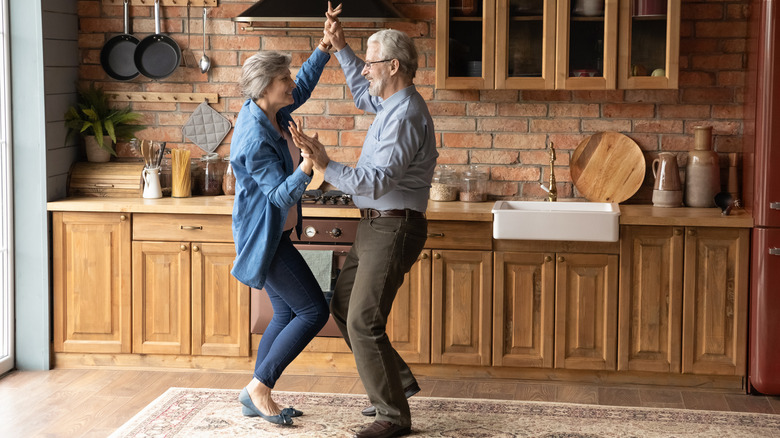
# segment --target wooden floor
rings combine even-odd
[[[164,371],[99,369],[59,369],[43,372],[11,372],[0,379],[0,434],[4,437],[106,437],[170,387],[243,388],[251,377],[246,373],[224,373],[197,371]],[[426,378],[420,380],[421,396],[548,401],[643,407],[660,407],[752,412],[780,414],[780,397],[751,396],[724,391],[634,386],[604,386],[516,381],[447,380]],[[334,393],[363,393],[362,385],[357,377],[327,377],[284,375],[277,384],[276,390]]]

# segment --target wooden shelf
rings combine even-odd
[[[184,7],[188,6],[203,7],[217,7],[217,0],[160,0],[160,6],[179,6]],[[154,6],[155,0],[129,0],[129,4],[135,6]],[[102,0],[103,5],[104,4],[120,6],[124,4],[124,0]]]
[[[167,102],[190,103],[199,103],[205,100],[211,103],[217,103],[220,96],[216,93],[169,93],[147,92],[123,92],[107,91],[110,100],[114,101],[129,102]]]

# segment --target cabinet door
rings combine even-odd
[[[623,89],[673,89],[678,87],[680,24],[680,1],[669,0],[664,4],[660,2],[636,2],[632,0],[620,0],[620,25],[619,36],[621,44],[619,50],[619,87]]]
[[[190,354],[191,331],[190,314],[190,252],[189,243],[134,241],[133,246],[133,352],[141,354]]]
[[[491,303],[492,252],[486,251],[433,250],[432,298],[431,363],[473,365],[490,365]]]
[[[600,2],[591,2],[558,0],[556,52],[556,88],[563,89],[595,90],[616,89],[617,73],[618,0],[608,0]],[[599,7],[579,6],[600,3]]]
[[[389,339],[396,350],[407,363],[430,363],[430,335],[431,313],[431,250],[423,250],[418,259],[404,279],[404,283],[399,289],[393,304],[392,310],[388,318],[386,329]]]
[[[53,351],[58,352],[103,353],[130,353],[131,347],[131,228],[127,214],[108,213],[54,212],[52,217],[53,237]]]
[[[235,248],[233,244],[221,243],[192,243],[192,355],[234,356],[248,356],[250,352],[249,319],[249,287],[239,282],[230,273],[235,257]]]
[[[620,278],[619,295],[618,370],[665,372],[680,373],[680,351],[682,311],[684,230],[680,227],[622,226],[621,231]]]
[[[558,254],[556,267],[555,367],[571,369],[593,369],[614,370],[616,365],[617,292],[618,286],[618,256],[601,254]]]
[[[521,1],[497,0],[496,23],[496,89],[555,89],[554,71],[555,63],[556,0],[525,0]]]
[[[688,228],[686,232],[685,251],[682,362],[682,373],[729,375],[745,375],[747,332],[747,312],[749,241],[749,230],[724,228]]]
[[[436,0],[436,87],[448,89],[490,89],[494,88],[495,6],[495,0]]]
[[[553,253],[536,253],[502,252],[495,252],[495,266],[493,310],[493,366],[543,367],[551,368],[553,363],[553,330],[554,308],[555,266]]]

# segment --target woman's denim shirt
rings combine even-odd
[[[269,119],[256,103],[248,99],[243,105],[237,118],[231,143],[230,160],[236,179],[236,187],[232,218],[232,230],[237,255],[231,273],[239,281],[253,288],[263,288],[269,265],[275,253],[282,234],[288,211],[292,206],[297,204],[298,220],[295,228],[299,236],[301,228],[301,212],[300,199],[311,178],[293,164],[286,140],[273,128]],[[317,48],[299,70],[295,79],[297,87],[293,91],[294,103],[277,112],[277,120],[281,129],[286,129],[292,118],[291,113],[306,102],[311,95],[330,56],[330,55]]]

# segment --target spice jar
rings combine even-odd
[[[482,169],[477,166],[471,166],[463,172],[461,180],[461,186],[459,200],[466,202],[479,202],[486,201],[488,176],[487,171]]]
[[[222,193],[222,183],[223,171],[221,168],[222,163],[218,154],[212,152],[201,157],[200,162],[200,174],[196,181],[198,181],[199,194],[206,196],[214,196]]]
[[[447,165],[441,165],[436,168],[432,181],[429,198],[435,201],[453,201],[457,199],[458,191],[457,181],[455,171]]]
[[[235,195],[235,189],[236,179],[232,167],[230,163],[230,159],[229,155],[223,158],[223,160],[225,171],[223,178],[222,187],[224,195]]]

